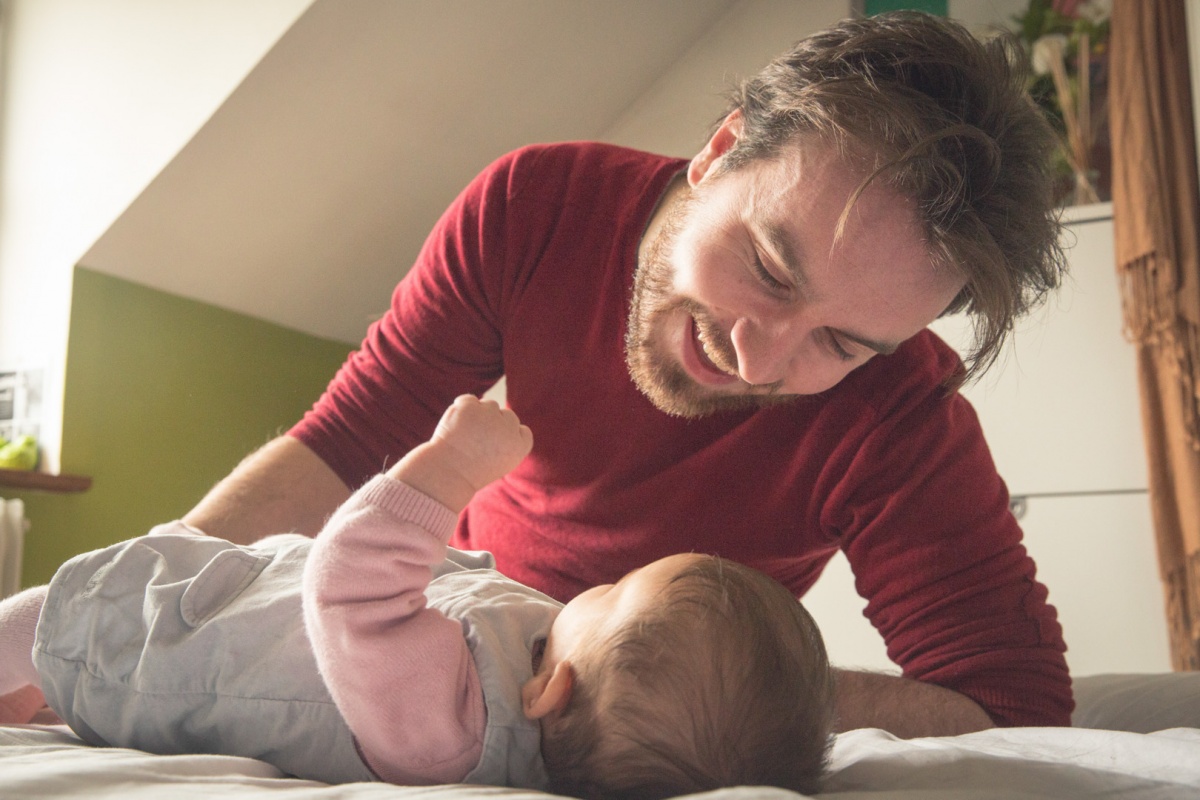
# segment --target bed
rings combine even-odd
[[[1042,798],[1061,800],[1106,797],[1134,800],[1200,798],[1200,672],[1159,675],[1101,675],[1076,680],[1077,710],[1072,728],[1018,728],[986,731],[962,736],[901,741],[879,730],[852,731],[837,737],[828,778],[819,797],[840,800]],[[0,726],[0,798],[94,798],[120,800],[217,797],[241,800],[546,800],[550,794],[474,786],[401,787],[363,783],[334,786],[287,778],[272,767],[251,759],[220,756],[156,756],[128,749],[87,747],[65,727],[52,725]],[[704,794],[705,800],[787,799],[801,797],[788,791],[757,787],[738,787]]]

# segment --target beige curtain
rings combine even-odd
[[[1150,499],[1167,610],[1173,664],[1176,670],[1200,670],[1200,396],[1200,203],[1183,0],[1114,0],[1111,17],[1110,109],[1113,161],[1113,194],[1116,258],[1127,332],[1136,347],[1149,469]]]

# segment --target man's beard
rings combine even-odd
[[[777,394],[778,385],[754,386],[741,382],[743,393],[727,394],[713,391],[695,382],[684,370],[682,365],[655,347],[654,335],[664,329],[663,321],[673,314],[689,314],[714,363],[727,372],[737,369],[737,357],[732,345],[704,307],[694,301],[674,294],[671,257],[689,211],[695,204],[693,193],[676,198],[654,240],[647,247],[645,259],[639,260],[635,273],[625,341],[626,362],[630,375],[638,389],[661,411],[674,416],[696,418],[720,412],[750,410],[791,400],[794,396]]]

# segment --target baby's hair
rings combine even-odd
[[[700,559],[674,578],[650,613],[631,621],[590,648],[577,665],[573,696],[561,715],[543,725],[542,749],[553,792],[584,798],[650,800],[738,785],[771,785],[809,794],[816,792],[827,762],[833,723],[833,680],[819,629],[800,603],[780,584],[756,570],[715,557]]]

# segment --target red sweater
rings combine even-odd
[[[437,223],[412,269],[397,286],[389,313],[373,327],[311,412],[290,432],[321,456],[350,487],[356,487],[431,434],[444,408],[460,393],[484,391],[504,373],[509,404],[535,433],[534,451],[515,471],[478,494],[461,517],[452,546],[492,551],[502,572],[562,600],[664,555],[693,550],[735,559],[771,574],[801,597],[839,547],[846,554],[871,619],[906,676],[947,686],[976,700],[1002,725],[1068,724],[1072,701],[1060,626],[1028,556],[974,412],[964,397],[944,391],[942,381],[963,366],[956,354],[930,331],[919,334],[890,356],[876,356],[826,393],[778,406],[689,420],[665,416],[637,391],[625,368],[623,342],[639,238],[666,184],[685,162],[605,145],[577,143],[523,148],[496,161],[470,184]]]

